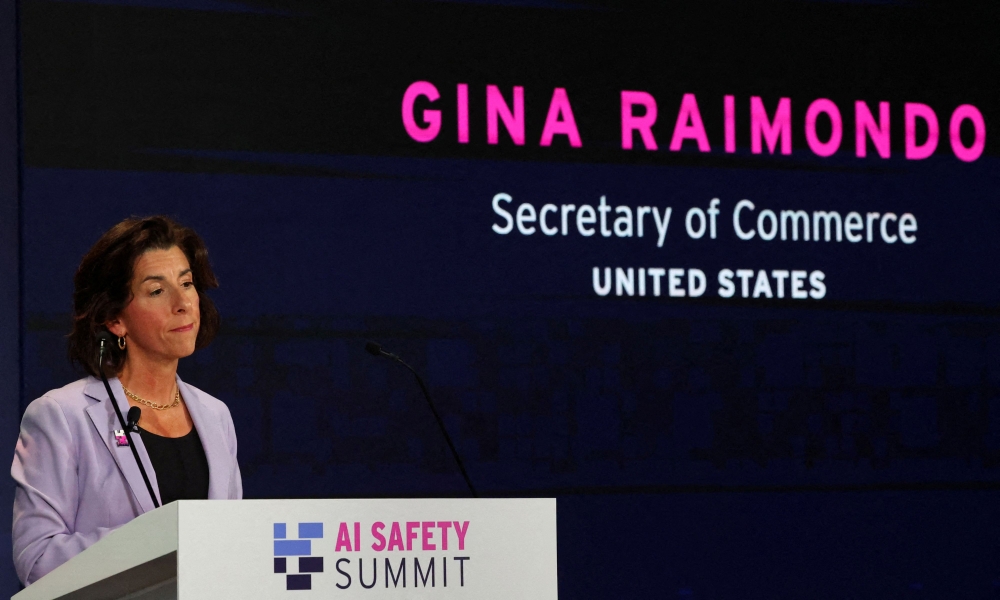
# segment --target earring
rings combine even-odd
[[[125,350],[126,346],[126,342],[124,337],[119,337],[118,340],[118,346],[120,350]]]

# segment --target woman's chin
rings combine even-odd
[[[195,350],[195,343],[192,341],[191,343],[177,344],[172,345],[164,350],[161,355],[171,360],[178,360],[192,355]]]

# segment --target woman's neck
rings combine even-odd
[[[166,402],[173,399],[176,389],[176,373],[178,361],[151,361],[139,356],[129,356],[118,376],[123,385],[133,393],[147,400],[154,402]]]

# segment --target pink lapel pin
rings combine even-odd
[[[118,447],[128,446],[129,444],[128,439],[125,434],[125,430],[114,430],[113,433]]]

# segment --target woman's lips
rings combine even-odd
[[[185,332],[189,331],[193,329],[194,324],[193,323],[188,325],[170,330],[172,332]]]

